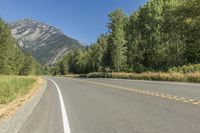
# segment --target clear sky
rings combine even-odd
[[[106,33],[107,29],[106,25],[108,22],[108,14],[118,8],[123,9],[125,13],[130,14],[139,8],[139,6],[143,5],[147,0],[1,0],[0,9],[0,16],[8,22],[11,22],[20,19],[26,18],[30,18],[36,20],[41,21],[48,24],[60,29],[67,35],[80,41],[89,44],[96,41],[97,37],[102,33]]]

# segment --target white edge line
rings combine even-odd
[[[70,133],[70,130],[69,123],[67,115],[66,110],[63,99],[62,95],[58,86],[54,80],[48,78],[48,80],[49,80],[56,86],[59,96],[61,107],[62,116],[63,122],[64,133]]]

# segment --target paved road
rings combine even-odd
[[[126,80],[100,79],[78,79],[56,78],[51,78],[59,87],[64,103],[71,133],[200,133],[200,104],[198,104],[200,97],[200,85],[198,84],[177,83],[163,82],[136,81]],[[33,112],[25,124],[20,131],[20,133],[63,133],[64,131],[62,118],[63,118],[61,107],[60,100],[56,86],[52,81],[48,80],[48,87],[42,98]]]

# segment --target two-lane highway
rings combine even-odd
[[[66,121],[63,117],[62,107],[58,91],[59,88],[64,104],[66,110],[67,122],[71,133],[200,133],[200,85],[198,84],[163,82],[136,81],[128,80],[98,79],[79,79],[57,78],[50,78],[54,81],[48,80],[48,86],[43,96],[31,115],[28,119],[23,127],[21,128],[20,133],[63,133],[63,132],[67,133],[69,131],[64,130],[64,122]]]

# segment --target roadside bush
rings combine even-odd
[[[170,69],[169,68],[169,72],[173,72],[172,73],[174,72],[185,73],[193,73],[200,72],[200,64],[195,64],[193,65],[189,64],[191,65],[186,65],[178,67],[174,67]]]
[[[94,73],[84,74],[80,75],[80,77],[91,78],[110,78],[127,79],[145,80],[149,80],[166,81],[173,81],[190,82],[199,82],[200,84],[200,73],[183,73],[171,72],[167,73],[159,72],[153,72],[137,73],[115,73],[117,72],[110,73],[106,73],[100,72],[102,73],[96,72]]]

